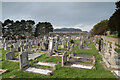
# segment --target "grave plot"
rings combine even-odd
[[[70,67],[77,68],[90,69],[92,69],[94,67],[95,61],[94,56],[90,55],[78,54],[80,55],[70,56],[72,55],[67,56],[67,52],[65,52],[62,57],[62,66]]]
[[[55,47],[54,45],[54,41],[53,37],[50,37],[49,40],[48,53],[47,52],[46,56],[54,56],[52,57],[60,56],[61,57],[64,52],[63,50],[59,50],[58,47],[59,45],[57,39],[55,42]]]
[[[35,40],[31,43],[35,46],[33,48],[32,46],[31,52],[36,53],[46,53],[48,49],[48,41],[47,40],[45,41],[40,40],[40,41],[36,39],[37,40]]]
[[[103,67],[109,70],[114,73],[117,77],[120,77],[119,73],[120,75],[120,55],[115,49],[119,47],[115,45],[116,43],[114,41],[110,42],[99,37],[95,37],[94,41],[95,43],[94,44],[96,48],[99,52],[102,57],[103,61],[104,62]]]
[[[119,79],[120,77],[120,70],[113,70],[110,72],[113,72]]]
[[[18,42],[16,43],[14,43],[10,45],[10,52],[7,52],[5,55],[5,60],[13,61],[14,62],[18,62],[19,61],[19,57],[18,56],[20,51],[22,51],[21,48],[22,50],[22,45]],[[18,52],[17,50],[18,48]]]
[[[87,44],[90,44],[90,41],[88,39],[84,40],[85,39],[82,40],[80,39],[78,48],[81,49],[93,49]]]
[[[43,67],[30,65],[29,62],[28,57],[28,53],[26,52],[24,52],[19,55],[20,59],[20,70],[22,70],[28,72],[41,74],[48,75],[52,75],[52,73],[55,69],[54,67],[54,69]],[[46,64],[48,63],[43,62],[39,62],[36,64],[41,65],[47,66],[53,66],[54,65],[55,67],[55,64],[52,64],[50,65],[50,63]]]
[[[56,64],[55,63],[45,62],[40,62],[40,61],[36,64],[38,65],[49,66],[55,68],[56,66]]]
[[[0,69],[0,75],[8,71],[7,69]]]
[[[61,57],[63,56],[61,55],[65,52],[57,50],[53,50],[53,54],[51,55],[54,57],[58,57],[56,56]]]
[[[5,55],[5,60],[16,62],[19,62],[19,58],[17,56],[16,58],[14,52],[7,52]]]
[[[43,54],[45,53],[34,53],[32,54],[28,54],[28,58],[29,60],[33,60],[39,57]]]
[[[30,54],[28,54],[28,58],[29,60],[33,60],[41,56],[41,55],[44,54],[45,52],[42,51],[41,50],[39,50],[40,49],[39,47],[41,46],[37,46],[37,48],[33,48],[31,49],[31,53]],[[38,49],[38,50],[37,50]]]
[[[7,52],[5,55],[5,60],[16,62],[19,62],[19,56],[18,55],[23,51],[29,52],[27,48],[26,47],[28,46],[23,46],[21,45],[16,47],[15,45],[16,43],[12,45],[11,44],[10,51],[11,52]],[[17,50],[20,52],[15,51],[20,48],[20,50]],[[17,45],[18,45],[18,44],[17,43]]]

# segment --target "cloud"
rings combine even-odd
[[[2,2],[116,2],[118,0],[18,0],[20,1],[16,0],[2,0]]]
[[[47,22],[51,22],[54,27],[56,28],[63,27],[69,27],[80,28],[80,29],[89,31],[92,28],[93,24],[100,22],[100,21],[105,19],[109,19],[110,16],[114,13],[115,9],[115,3],[113,2],[3,2],[2,5],[2,22],[8,18],[14,20],[14,21],[23,19],[28,20],[35,20],[36,23],[40,22],[44,22],[47,21]]]

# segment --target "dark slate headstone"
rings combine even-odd
[[[99,39],[99,48],[98,48],[100,52],[101,50],[101,39]]]
[[[13,52],[9,52],[5,54],[5,60],[13,60],[14,58],[14,53]]]
[[[21,52],[23,53],[19,54],[19,58],[20,60],[19,59],[20,63],[20,70],[24,69],[25,67],[29,65],[28,54],[28,52]]]
[[[22,51],[21,50],[21,47],[18,47],[18,52]]]

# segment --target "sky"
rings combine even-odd
[[[2,2],[2,22],[8,18],[15,21],[18,20],[24,19],[25,20],[34,20],[36,23],[41,22],[50,22],[56,30],[57,27],[58,28],[78,28],[83,30],[84,31],[90,31],[93,27],[96,24],[102,20],[109,19],[111,15],[115,12],[115,2]]]

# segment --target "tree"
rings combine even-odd
[[[48,35],[48,33],[53,31],[53,27],[52,27],[51,23],[47,22],[40,22],[36,25],[36,29],[34,25],[36,23],[32,20],[26,20],[28,21],[24,20],[18,21],[18,20],[14,22],[13,20],[8,19],[3,22],[5,23],[2,23],[2,31],[4,35],[9,36],[9,35],[15,37],[15,35],[22,36],[22,35],[29,36],[34,35],[35,36],[44,35]],[[35,33],[33,32],[34,30],[35,28]]]
[[[103,35],[108,29],[108,20],[102,20],[102,21],[98,23],[95,25],[94,26],[91,32],[93,33],[91,34],[98,35]]]
[[[8,19],[4,21],[2,31],[3,29],[3,34],[6,35],[12,35],[12,26],[14,22],[13,20]]]
[[[118,37],[120,37],[120,1],[119,1],[117,2],[116,3],[116,10],[114,14],[110,17],[108,24],[108,26],[111,32],[112,30],[112,32],[117,31],[118,33]]]
[[[35,22],[32,20],[28,20],[26,21],[27,27],[27,31],[30,35],[34,34],[32,33],[34,26]]]
[[[48,35],[50,31],[51,33],[53,30],[53,25],[52,27],[51,23],[47,22],[38,22],[37,26],[36,24],[35,35],[36,37],[42,35],[40,36],[44,35]]]

